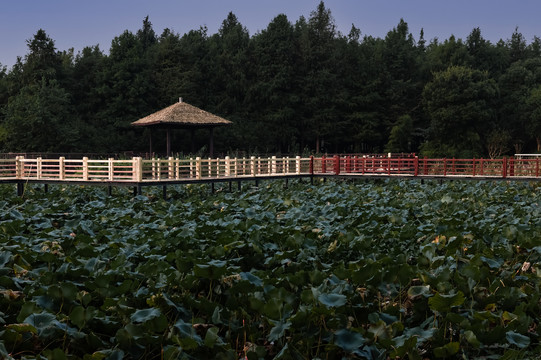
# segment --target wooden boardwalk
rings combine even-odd
[[[267,179],[286,179],[299,177],[402,178],[438,179],[509,180],[541,181],[540,159],[507,158],[499,159],[432,159],[413,157],[336,156],[329,157],[294,157],[206,158],[179,159],[175,158],[145,160],[140,157],[119,160],[111,158],[101,160],[85,158],[79,159],[68,159],[64,158],[50,159],[17,157],[12,159],[0,159],[0,183],[17,183],[20,192],[25,183],[101,185],[110,186],[133,186],[136,192],[140,194],[142,186],[165,186],[175,184],[228,182]]]

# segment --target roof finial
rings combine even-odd
[[[183,101],[182,97],[179,97],[179,103],[182,103]]]

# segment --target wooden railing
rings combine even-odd
[[[540,178],[541,158],[527,159],[506,158],[500,159],[433,159],[413,157],[398,158],[390,157],[336,156],[330,157],[294,157],[278,158],[274,157],[226,158],[156,159],[144,160],[140,157],[123,160],[110,158],[105,160],[57,158],[51,159],[17,157],[12,159],[0,159],[0,180],[22,180],[104,182],[135,182],[139,183],[160,181],[205,180],[249,177],[334,175],[353,176],[449,177],[502,178]]]
[[[44,159],[40,158],[30,159],[19,157],[12,159],[0,159],[0,180],[50,180],[67,181],[123,182],[167,181],[182,180],[200,180],[222,178],[291,175],[309,175],[311,159],[298,156],[294,158],[259,158],[254,157],[246,158],[228,158],[218,159],[207,158],[177,159],[173,158],[144,160],[140,157],[124,160],[117,160],[112,158],[105,160],[94,160],[86,158],[75,160],[69,160],[64,158],[54,159]]]

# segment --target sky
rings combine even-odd
[[[229,12],[233,12],[241,24],[246,27],[251,35],[266,28],[273,18],[284,13],[293,24],[302,16],[308,19],[321,0],[85,0],[0,0],[0,64],[11,68],[18,56],[24,57],[28,51],[26,43],[41,28],[54,40],[57,50],[63,51],[73,48],[76,54],[87,46],[99,45],[100,49],[108,53],[112,40],[127,30],[135,33],[142,25],[143,20],[147,15],[157,35],[167,28],[181,35],[206,25],[209,35],[216,33]],[[398,24],[401,18],[408,23],[410,31],[417,41],[422,27],[426,41],[436,38],[443,41],[452,35],[465,40],[474,28],[479,27],[483,38],[494,43],[509,39],[517,27],[529,44],[535,36],[541,37],[541,0],[325,0],[325,5],[333,15],[338,31],[348,34],[353,24],[361,30],[361,36],[367,35],[382,38]]]

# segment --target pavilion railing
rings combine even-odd
[[[61,181],[128,182],[196,180],[248,177],[311,175],[389,176],[438,177],[530,178],[539,178],[541,161],[540,157],[531,159],[517,158],[489,159],[433,159],[413,157],[398,158],[390,157],[341,156],[336,155],[329,157],[291,157],[279,158],[275,157],[211,158],[197,158],[183,159],[173,158],[144,160],[140,157],[122,160],[112,158],[99,160],[84,157],[80,159],[67,159],[63,157],[52,159],[35,158],[29,159],[20,156],[10,159],[0,159],[0,180],[40,180]]]

